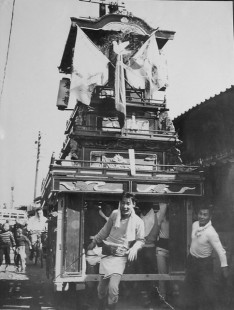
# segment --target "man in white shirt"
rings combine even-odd
[[[98,287],[98,310],[105,310],[106,297],[108,302],[108,309],[114,310],[118,301],[120,280],[125,269],[127,261],[132,261],[136,259],[138,251],[144,244],[144,223],[134,212],[135,200],[134,195],[128,192],[124,192],[121,199],[118,210],[114,210],[103,227],[94,237],[87,249],[90,250],[94,249],[97,244],[101,244],[103,241],[102,252],[103,256],[100,263],[99,271],[101,278]]]
[[[219,257],[222,271],[224,277],[227,278],[228,272],[226,253],[221,243],[218,235],[211,223],[211,212],[210,208],[204,206],[200,208],[198,215],[198,221],[193,223],[191,240],[190,253],[187,260],[187,266],[184,287],[185,299],[183,302],[186,310],[199,309],[199,304],[203,306],[207,310],[215,310],[215,296],[213,284],[213,264],[212,251],[215,250]]]
[[[32,260],[33,258],[34,250],[34,246],[38,238],[38,236],[41,236],[41,233],[46,231],[48,230],[48,226],[47,219],[43,214],[43,211],[41,207],[40,207],[36,209],[35,214],[35,215],[30,218],[27,225],[27,230],[28,230],[30,235],[29,235],[32,246],[32,248],[29,259]]]

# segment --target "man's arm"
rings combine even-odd
[[[48,231],[48,220],[45,216],[44,218],[44,222],[45,220],[44,227],[44,231]]]
[[[159,204],[158,219],[158,223],[159,227],[160,227],[165,216],[167,208],[167,204],[165,203],[161,203]]]
[[[222,272],[224,277],[227,278],[228,276],[228,266],[227,261],[226,252],[222,245],[218,235],[216,231],[214,229],[214,233],[209,235],[209,240],[211,245],[218,255],[220,260]]]
[[[140,248],[142,248],[145,242],[144,235],[144,223],[139,217],[139,222],[136,229],[136,241],[133,246],[129,249],[128,254],[128,260],[131,261],[135,260],[137,257],[137,253]]]
[[[146,244],[148,240],[156,240],[158,236],[160,229],[158,222],[158,218],[156,213],[154,216],[154,225],[152,229],[146,238],[145,242]]]
[[[32,218],[31,218],[27,221],[26,226],[27,231],[29,231],[33,229],[33,225]]]

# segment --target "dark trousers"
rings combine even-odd
[[[21,263],[21,259],[20,254],[16,253],[14,255],[14,262],[17,267],[20,267]]]
[[[182,295],[183,297],[183,301],[184,309],[189,310],[196,310],[200,309],[205,310],[214,310],[215,300],[214,286],[213,277],[213,261],[212,257],[204,258],[196,258],[191,255],[189,255],[187,259],[187,266],[184,284]],[[201,306],[203,308],[198,308]]]
[[[154,247],[143,247],[143,248],[139,250],[137,259],[136,263],[137,267],[137,269],[136,273],[143,274],[153,274],[157,273],[157,269],[156,252],[156,248]],[[153,282],[151,281],[141,281],[138,283],[138,287],[139,287],[141,291],[146,291],[150,294],[153,288]]]
[[[0,266],[2,265],[3,261],[3,255],[5,255],[5,264],[8,265],[10,264],[10,246],[4,246],[6,247],[1,247],[0,250]]]
[[[143,248],[139,250],[138,254],[137,263],[137,272],[140,274],[144,273],[148,274],[152,274],[157,272],[156,252],[156,251],[155,247],[143,247]]]

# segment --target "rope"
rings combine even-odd
[[[160,294],[159,288],[156,286],[155,287],[159,296],[162,302],[163,300],[164,304],[166,304],[170,309],[175,310],[175,308],[166,301],[164,297]]]
[[[65,272],[68,268],[69,268],[81,258],[82,258],[83,255],[85,255],[85,252],[84,252],[76,258],[71,264],[64,269]],[[62,273],[58,274],[55,278],[56,279],[61,276],[62,276]]]

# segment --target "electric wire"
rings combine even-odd
[[[7,51],[5,64],[4,68],[2,84],[0,98],[0,104],[1,106],[1,101],[3,93],[5,81],[6,76],[6,72],[8,63],[9,54],[11,39],[12,30],[13,26],[14,13],[15,5],[15,0],[13,0],[12,10],[11,19],[10,29],[8,41]]]

